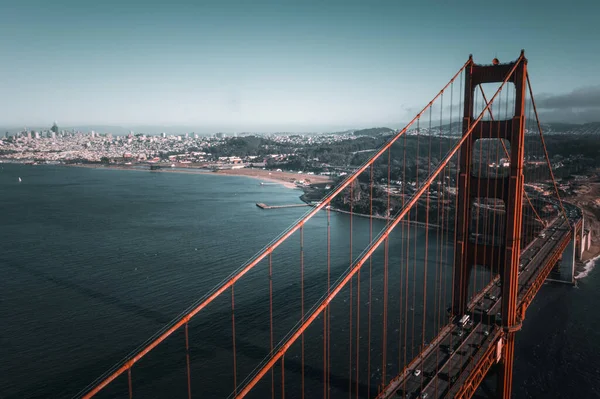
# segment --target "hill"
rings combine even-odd
[[[600,122],[593,122],[582,124],[562,123],[542,123],[541,125],[544,135],[600,135]],[[462,122],[454,122],[451,124],[445,124],[441,126],[441,134],[444,136],[457,136],[462,134]],[[433,134],[438,135],[440,132],[440,127],[433,125],[431,128]],[[408,134],[412,135],[417,133],[417,129],[414,126],[409,129]],[[429,129],[426,127],[420,127],[421,134],[426,134]],[[535,120],[533,126],[530,121],[526,124],[532,128],[535,126]],[[532,133],[537,134],[537,126],[535,129]]]
[[[396,132],[395,131],[395,130],[385,127],[374,127],[376,128],[363,129],[354,131],[353,135],[358,136],[365,136],[374,137],[390,135]]]

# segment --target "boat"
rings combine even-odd
[[[21,182],[22,181],[20,177],[18,177],[18,181]]]

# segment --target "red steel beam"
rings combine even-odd
[[[550,259],[539,274],[534,283],[527,293],[518,304],[517,314],[521,315],[521,321],[526,309],[541,286],[552,268],[547,265],[553,264],[557,261],[559,256],[564,250],[572,236],[569,234],[567,238],[563,238],[557,249],[552,250]],[[431,350],[431,346],[435,346],[435,342],[443,338],[450,326],[446,325],[427,348],[416,357],[404,368],[402,372],[392,379],[377,397],[377,399],[382,399],[391,396],[396,389],[395,382],[406,377],[409,369],[413,368],[416,363],[424,357],[426,352]],[[489,368],[486,364],[479,364],[486,362],[487,353],[474,367],[464,384],[473,386],[467,389],[462,387],[456,397],[467,398],[471,397],[481,380],[478,376],[485,370],[483,377]],[[478,294],[471,299],[467,308],[470,312],[479,301],[490,288],[495,285],[499,277],[496,277]],[[521,254],[535,243],[531,242],[527,247],[521,249]],[[495,348],[497,341],[495,337],[491,346]]]
[[[533,300],[533,299],[542,286],[554,266],[566,248],[573,236],[570,231],[557,246],[551,252],[545,264],[538,273],[538,275],[518,304],[517,313],[523,321],[526,310]]]
[[[506,237],[503,250],[505,254],[504,261],[504,268],[502,272],[501,324],[505,334],[505,345],[498,380],[498,396],[507,399],[511,398],[513,369],[515,329],[517,321],[518,269],[520,254],[522,219],[522,196],[524,180],[523,172],[524,156],[524,135],[527,61],[522,61],[519,65],[515,80],[515,108],[510,136],[511,140],[510,174],[508,184],[508,202],[506,206]]]
[[[456,399],[470,399],[475,393],[477,388],[483,380],[489,370],[496,361],[497,357],[497,345],[502,339],[502,333],[498,331],[496,336],[487,348],[484,354],[480,359],[475,367],[470,372],[463,384],[461,388],[454,397]]]
[[[465,382],[454,398],[466,399],[471,398],[493,363],[495,363],[497,339],[487,349],[485,354],[478,362],[470,373]],[[525,295],[518,304],[517,313],[523,321],[525,311],[543,284],[546,278],[550,272],[553,266],[558,260],[559,256],[563,252],[571,238],[570,232],[555,249],[551,253],[549,258],[546,263],[541,269],[537,277],[532,285]],[[498,338],[502,339],[502,335]]]
[[[547,225],[541,218],[532,203],[526,191],[524,190],[523,189],[523,193],[529,205],[532,209],[537,219],[541,222],[544,227]],[[504,152],[507,157],[510,158],[510,155],[502,139],[500,139],[501,144]],[[480,85],[479,84],[480,91],[484,100],[484,101],[487,105],[488,102],[485,93],[482,86]],[[488,109],[491,120],[494,121],[494,117],[491,109]]]
[[[366,162],[354,172],[340,185],[323,199],[320,204],[316,206],[258,254],[252,260],[232,274],[229,278],[213,289],[211,293],[197,305],[189,311],[170,327],[147,345],[140,350],[116,370],[107,375],[88,392],[84,395],[83,399],[91,398],[115,379],[133,366],[138,361],[173,333],[184,325],[192,318],[220,295],[235,284],[240,278],[252,269],[279,246],[318,212],[330,203],[332,199],[348,186],[363,172],[372,164],[402,136],[406,133],[409,127],[423,115],[472,61],[470,58],[438,93],[405,127]]]
[[[499,88],[473,124],[461,138],[451,151],[450,150],[440,164],[416,192],[411,199],[406,204],[402,211],[395,217],[392,223],[387,226],[361,257],[352,267],[346,276],[338,282],[337,286],[331,291],[297,329],[277,350],[270,358],[240,391],[235,397],[242,398],[246,396],[250,391],[284,354],[312,323],[327,307],[333,299],[344,287],[360,269],[365,262],[370,258],[375,251],[386,239],[390,233],[409,211],[438,175],[464,143],[470,136],[472,132],[503,88],[523,59],[525,55],[521,54]],[[470,58],[463,68],[470,64],[471,60]]]
[[[449,325],[445,325],[440,331],[436,337],[432,340],[432,344],[430,345],[416,357],[395,377],[388,384],[376,398],[376,399],[380,399],[391,396],[389,394],[394,392],[396,387],[394,385],[396,381],[406,377],[407,370],[413,368],[414,364],[418,362],[431,347],[434,346],[434,342],[439,341],[446,333],[450,327]],[[471,299],[467,307],[468,312],[472,312],[474,307],[483,297],[497,282],[499,280],[499,276],[488,283],[484,289],[483,289]],[[521,254],[531,246],[533,245],[535,241],[531,241],[525,248],[521,248]],[[519,306],[522,306],[521,301]]]

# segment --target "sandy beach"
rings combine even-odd
[[[326,176],[313,175],[284,172],[271,171],[269,170],[245,168],[241,169],[222,169],[215,172],[211,170],[195,168],[186,168],[185,170],[177,166],[174,168],[167,167],[151,171],[154,173],[177,173],[200,174],[215,174],[229,176],[237,176],[248,177],[272,183],[277,183],[289,188],[298,188],[293,181],[300,180],[310,181],[310,183],[327,183],[332,182],[330,178]],[[150,169],[141,169],[134,167],[139,165],[134,165],[130,166],[118,165],[84,164],[67,165],[68,166],[81,167],[97,169],[106,169],[129,170],[135,171],[150,172]]]
[[[282,184],[290,188],[296,188],[294,181],[301,180],[310,181],[310,183],[330,183],[331,179],[326,176],[302,174],[286,172],[281,172],[259,169],[251,169],[245,168],[243,169],[223,169],[213,173],[222,175],[243,176],[250,177],[270,182],[274,182]]]

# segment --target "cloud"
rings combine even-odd
[[[541,121],[546,122],[587,123],[600,121],[600,84],[599,86],[581,87],[569,93],[559,94],[542,93],[535,96],[536,103]],[[459,122],[462,117],[464,104],[461,98],[454,97],[452,106],[445,97],[441,114],[444,123],[448,123],[452,114],[452,122]],[[509,100],[508,109],[506,105],[506,98],[502,96],[497,98],[500,104],[492,107],[492,111],[495,119],[505,119],[510,116],[505,113],[507,108],[510,115],[514,106],[511,95]],[[423,108],[400,104],[400,114],[403,119],[409,121]],[[432,120],[434,125],[439,124],[441,102],[439,98],[432,106]],[[474,112],[475,118],[479,115],[484,105],[479,96]],[[429,111],[422,116],[421,122],[429,123]],[[487,121],[490,117],[486,114],[483,119]],[[493,94],[487,93],[488,101]]]
[[[590,87],[584,87],[576,89],[569,93],[556,95],[546,94],[541,94],[535,97],[538,108],[543,109],[557,110],[574,109],[600,108],[600,86],[592,86]]]
[[[551,110],[547,109],[543,109],[539,111],[540,120],[544,122],[557,122],[580,123],[600,122],[600,107],[594,107],[596,108],[575,109],[571,108],[565,109],[557,109]]]
[[[561,122],[582,123],[595,122],[600,121],[600,85],[594,86],[577,88],[569,93],[559,94],[540,94],[535,97],[541,120],[548,122]]]

